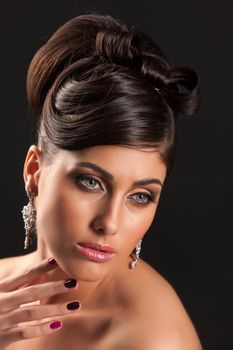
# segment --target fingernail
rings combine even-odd
[[[66,280],[64,284],[66,288],[72,288],[76,286],[76,280],[74,279],[70,279]]]
[[[80,308],[80,304],[77,300],[76,302],[71,302],[66,305],[67,309],[70,310],[75,310]]]
[[[57,264],[57,263],[55,259],[54,258],[50,258],[49,260],[48,258],[48,263],[52,266],[58,265]]]
[[[61,328],[62,324],[60,321],[54,321],[56,322],[52,322],[50,325],[50,328],[53,330],[60,328]]]

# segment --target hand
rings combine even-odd
[[[37,325],[26,326],[20,323],[41,320],[55,316],[64,315],[80,308],[80,304],[77,300],[72,302],[72,306],[68,303],[45,305],[37,305],[21,306],[25,304],[58,294],[68,292],[78,288],[75,280],[59,281],[48,282],[32,285],[35,281],[39,281],[41,276],[51,270],[58,266],[54,259],[46,260],[39,263],[39,264],[16,276],[9,276],[0,282],[0,350],[4,349],[11,343],[22,340],[50,334],[62,327],[61,321],[56,320],[47,322],[39,321]]]

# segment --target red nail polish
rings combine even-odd
[[[50,324],[50,328],[53,330],[60,328],[61,328],[62,324],[61,321],[55,321]]]
[[[57,266],[57,262],[56,261],[54,258],[50,258],[49,260],[48,258],[48,263],[52,266]]]

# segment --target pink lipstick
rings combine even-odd
[[[84,255],[91,260],[98,262],[106,262],[110,260],[113,256],[115,252],[113,248],[107,245],[102,245],[97,243],[91,242],[80,242],[75,244],[79,252]]]

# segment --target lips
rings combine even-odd
[[[115,253],[115,252],[113,248],[107,245],[102,245],[98,243],[90,242],[78,242],[78,244],[86,248],[88,248],[103,252],[111,253]]]
[[[102,250],[103,248],[104,247],[104,249],[109,249],[114,250],[112,248],[108,246],[103,246],[98,244],[97,243],[98,249],[96,247],[96,243],[94,243],[95,248],[91,248],[89,247],[90,245],[93,247],[93,243],[87,242],[81,242],[81,244],[77,243],[76,244],[76,248],[79,254],[78,253],[79,258],[80,256],[85,257],[89,260],[96,262],[101,263],[107,262],[111,260],[115,254],[114,253],[110,253]],[[101,246],[101,251],[100,249]],[[85,244],[85,248],[84,246]]]

